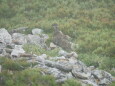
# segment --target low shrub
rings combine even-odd
[[[72,79],[69,79],[71,80],[67,80],[64,84],[61,85],[64,86],[82,86],[80,82],[76,80]]]
[[[1,64],[3,69],[15,71],[18,71],[23,70],[30,66],[32,64],[29,63],[25,60],[13,60],[6,57],[0,57],[0,64]]]
[[[30,44],[26,44],[25,46],[24,44],[24,50],[29,53],[32,53],[38,55],[45,54],[49,56],[50,57],[58,56],[59,49],[58,48],[53,50],[46,50],[42,48],[38,47],[40,46]]]
[[[48,75],[43,76],[43,75],[40,74],[40,69],[36,68],[38,69],[33,68],[31,69],[26,69],[22,71],[19,72],[19,71],[13,73],[12,75],[7,72],[2,72],[0,75],[1,78],[2,76],[3,80],[4,83],[0,83],[4,86],[30,86],[28,85],[33,86],[56,86],[55,80],[52,76]]]

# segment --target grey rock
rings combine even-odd
[[[5,50],[6,49],[0,49],[0,56],[3,57],[7,54]]]
[[[2,42],[0,42],[0,54],[3,54],[4,50],[4,48],[7,46]]]
[[[72,74],[71,73],[70,71],[69,73],[66,73],[62,75],[64,76],[56,80],[57,83],[62,83],[69,79],[73,78]]]
[[[78,72],[73,70],[72,71],[72,72],[74,76],[75,77],[81,79],[88,79],[91,75],[91,73]]]
[[[67,79],[71,79],[74,78],[71,72],[70,72],[66,74]]]
[[[79,60],[78,59],[76,65],[81,65],[82,69],[82,71],[86,73],[89,72],[86,65],[82,62]]]
[[[101,70],[95,70],[91,72],[93,73],[92,74],[99,79],[102,79],[104,77]]]
[[[12,37],[11,36],[5,28],[1,28],[0,31],[0,42],[6,44],[11,44],[12,42]]]
[[[87,70],[87,66],[83,63],[81,61],[77,60],[73,65],[72,73],[74,77],[82,79],[87,79],[91,76],[91,72]]]
[[[61,70],[59,70],[55,68],[48,68],[47,72],[52,75],[57,79],[61,79],[61,78],[65,77],[65,73],[60,71]]]
[[[92,71],[96,68],[94,66],[90,66],[87,68],[89,71]]]
[[[55,57],[55,60],[58,61],[62,60],[66,60],[67,59],[63,56],[59,57]]]
[[[2,49],[6,47],[6,45],[2,42],[0,42],[0,49]]]
[[[50,46],[51,47],[49,48],[54,49],[58,47],[53,43],[51,41]]]
[[[11,53],[13,50],[14,49],[5,48],[6,53],[12,54]]]
[[[37,35],[28,35],[27,38],[27,43],[34,44],[40,46],[42,48],[47,48],[46,44],[45,43],[45,39],[44,39]]]
[[[88,84],[94,86],[100,86],[96,84],[96,83],[89,80],[82,80],[83,83]]]
[[[2,54],[3,50],[4,49],[0,49],[0,54]]]
[[[99,85],[107,85],[111,83],[112,82],[107,79],[107,78],[103,78],[105,79],[100,80]]]
[[[15,45],[15,47],[11,53],[11,55],[13,58],[16,57],[20,57],[20,54],[26,53],[25,52],[22,47],[21,45]]]
[[[73,69],[71,69],[75,72],[82,72],[87,73],[87,66],[83,63],[81,61],[77,60],[73,65]],[[88,72],[89,72],[89,71],[88,70]],[[73,72],[73,74],[74,74],[74,73]]]
[[[73,76],[77,78],[84,79],[88,79],[89,75],[90,77],[90,72],[88,73],[89,72],[85,72],[83,65],[77,64],[78,65],[74,65],[72,71]]]
[[[55,62],[49,60],[45,60],[45,65],[49,67],[54,67]]]
[[[56,83],[64,83],[67,79],[68,78],[64,78],[56,80]]]
[[[2,71],[2,66],[0,64],[0,74]]]
[[[26,31],[27,31],[28,27],[19,27],[19,28],[11,30],[12,31],[9,31],[10,34],[17,33],[22,33]]]
[[[60,50],[58,53],[59,56],[66,56],[67,54],[67,52],[63,50]]]
[[[12,44],[8,44],[7,43],[6,48],[13,49],[15,48],[15,44],[11,43]]]
[[[44,38],[45,41],[50,38],[49,37],[47,34],[41,34],[42,38]]]
[[[70,53],[66,53],[68,54],[64,57],[69,58],[77,58],[78,56],[76,52],[72,52]]]
[[[19,45],[26,44],[27,42],[26,35],[19,33],[13,33],[12,37],[13,41],[13,43]]]
[[[68,60],[70,64],[76,65],[75,64],[77,63],[77,59],[75,58],[69,58]]]
[[[61,63],[57,62],[59,63],[54,64],[54,68],[55,67],[61,70],[66,72],[70,72],[72,70],[73,66],[74,65],[72,65],[67,62],[59,62]]]
[[[63,62],[58,63],[60,62],[55,62],[47,60],[45,60],[45,65],[49,66],[50,67],[54,67],[62,71],[69,72],[72,70],[73,66],[67,62],[65,62],[61,63]]]
[[[34,28],[36,29],[32,29],[32,34],[35,35],[39,35],[43,33],[43,30],[38,28]]]
[[[47,57],[47,55],[45,54],[40,55],[42,56],[37,56],[35,59],[41,63],[39,64],[45,65],[45,60]]]
[[[39,57],[46,59],[47,57],[47,55],[45,54],[43,54]]]
[[[52,75],[56,78],[56,82],[59,83],[61,83],[67,80],[68,79],[74,78],[73,77],[72,75],[71,72],[67,73],[63,72],[58,69],[54,68],[48,68],[48,73]]]
[[[112,78],[111,74],[105,71],[99,70],[96,70],[92,71],[92,74],[95,80],[98,80],[98,83],[96,84],[105,85],[110,84],[112,82]]]
[[[63,50],[60,50],[58,54],[59,56],[64,56],[65,58],[70,59],[71,62],[72,62],[72,60],[76,60],[78,56],[76,52],[70,52],[70,53],[67,53],[66,51]],[[70,58],[71,58],[71,59]]]

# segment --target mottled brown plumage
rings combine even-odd
[[[71,49],[71,42],[69,40],[68,36],[63,34],[58,28],[58,25],[56,24],[54,24],[52,25],[54,29],[54,33],[53,40],[54,44],[58,45],[59,46],[68,51],[72,50]]]

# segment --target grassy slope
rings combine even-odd
[[[27,26],[31,29],[36,27],[44,29],[44,31],[52,36],[53,29],[52,29],[51,25],[54,23],[58,23],[60,27],[61,30],[66,34],[67,34],[73,38],[73,42],[79,44],[79,49],[75,49],[79,54],[79,58],[89,65],[91,65],[95,62],[95,66],[108,70],[115,66],[115,39],[115,12],[115,0],[0,0],[0,27],[4,27],[9,30],[12,29],[22,26]]]

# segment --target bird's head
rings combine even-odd
[[[52,28],[57,29],[58,28],[58,24],[55,23],[51,25],[54,27]]]

